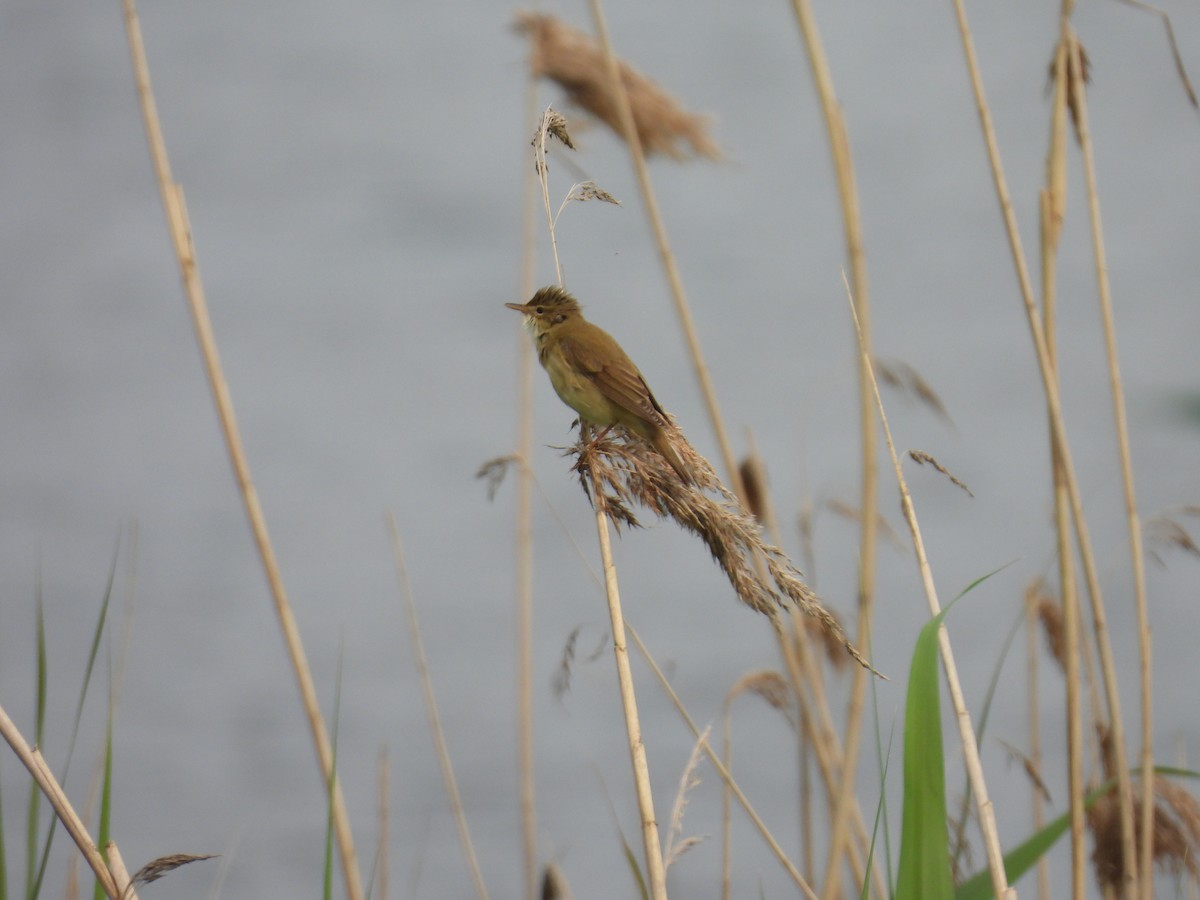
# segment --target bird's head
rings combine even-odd
[[[556,286],[547,286],[538,290],[526,304],[506,303],[506,307],[524,314],[526,324],[536,334],[542,334],[569,319],[580,315],[580,306],[577,300],[563,288]]]

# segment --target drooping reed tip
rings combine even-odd
[[[551,15],[519,10],[515,18],[515,29],[530,40],[530,69],[535,77],[547,77],[565,90],[570,101],[606,124],[619,136],[623,136],[617,101],[612,92],[605,55],[595,39]],[[702,158],[717,161],[724,160],[724,154],[709,133],[710,118],[685,111],[679,102],[654,82],[622,60],[619,64],[620,79],[628,98],[638,138],[646,155],[661,154],[676,160]]]

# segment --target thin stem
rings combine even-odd
[[[547,175],[548,167],[546,156],[546,148],[548,137],[548,129],[552,110],[548,108],[542,116],[534,143],[535,164],[541,191],[556,272],[556,279],[559,285],[563,285],[562,269],[559,258],[555,229],[555,217],[551,209]]]
[[[732,792],[772,851],[798,887],[809,900],[818,900],[817,896],[785,853],[734,779],[731,773],[706,738],[702,746],[710,762]],[[628,631],[640,652],[696,740],[700,740],[702,733],[634,628],[629,624]]]
[[[533,636],[532,473],[529,462],[533,445],[534,360],[531,345],[524,334],[518,332],[518,429],[517,454],[519,461],[516,491],[516,616],[518,772],[525,900],[535,900],[538,892],[536,810],[533,723]],[[523,186],[521,270],[519,296],[525,298],[533,293],[536,234],[534,172],[525,164]],[[531,76],[527,84],[526,121],[534,117],[537,105],[537,83]]]
[[[114,881],[119,890],[121,900],[138,900],[135,886],[132,882],[117,845],[112,841],[107,841],[104,847],[105,855],[109,861],[109,868],[113,875]]]
[[[1042,757],[1039,715],[1038,676],[1038,661],[1039,657],[1038,632],[1037,592],[1031,590],[1026,593],[1025,623],[1027,662],[1027,696],[1029,732],[1029,758],[1035,770],[1040,773],[1042,769]],[[1040,831],[1044,824],[1044,799],[1039,785],[1031,784],[1031,798],[1034,832]],[[1037,870],[1038,900],[1050,900],[1049,861],[1044,856],[1038,861]]]
[[[290,606],[240,436],[228,388],[222,370],[193,247],[182,187],[173,180],[150,82],[149,72],[134,0],[123,0],[126,27],[137,88],[151,155],[191,315],[232,466],[271,593],[312,736],[324,785],[333,784],[333,814],[348,899],[361,899],[362,891],[356,854],[340,781],[334,773],[330,744],[300,635]]]
[[[732,789],[726,781],[722,783],[722,854],[721,859],[722,887],[721,894],[722,900],[731,900],[732,879],[731,874],[731,851],[732,832],[731,821]],[[722,709],[722,752],[723,764],[728,772],[732,769],[731,696],[727,696]]]
[[[1141,838],[1139,868],[1141,875],[1141,900],[1153,900],[1153,820],[1155,807],[1152,696],[1152,641],[1147,604],[1142,533],[1137,507],[1125,401],[1119,366],[1110,287],[1097,187],[1093,147],[1088,124],[1088,115],[1080,46],[1072,33],[1070,74],[1073,95],[1076,100],[1078,136],[1082,152],[1099,298],[1120,462],[1126,515],[1130,534],[1130,547],[1138,631],[1141,694],[1142,774]]]
[[[861,490],[857,646],[870,647],[876,562],[878,491],[877,440],[868,373],[863,360],[872,353],[866,265],[856,183],[845,124],[833,86],[832,75],[809,0],[793,0],[792,6],[804,41],[827,131],[839,194],[852,286],[852,290],[866,355],[858,357],[858,377],[861,445]],[[842,779],[838,787],[823,886],[823,898],[840,897],[840,863],[849,840],[849,812],[855,789],[868,672],[860,667],[854,671],[843,743]]]
[[[1080,612],[1071,533],[1070,502],[1058,450],[1051,441],[1051,453],[1055,528],[1060,587],[1060,603],[1063,610],[1068,764],[1068,784],[1071,836],[1072,898],[1084,900],[1087,886],[1087,834],[1085,817],[1084,744],[1080,655]],[[1067,41],[1071,0],[1064,0],[1060,21],[1060,37],[1053,63],[1054,92],[1052,106],[1050,147],[1047,160],[1046,186],[1041,195],[1042,312],[1046,345],[1050,360],[1052,377],[1057,379],[1056,316],[1056,289],[1057,251],[1066,204],[1066,153],[1068,72]],[[1039,865],[1039,884],[1044,879]],[[1088,679],[1094,696],[1094,681]]]
[[[390,836],[390,811],[389,804],[390,782],[390,765],[388,749],[385,745],[380,751],[377,768],[377,825],[374,888],[370,895],[377,900],[387,900],[388,896],[390,868],[389,854]]]
[[[387,522],[392,543],[398,579],[403,589],[405,608],[413,651],[436,752],[461,843],[477,897],[487,900],[488,893],[481,874],[471,838],[439,714],[420,630],[417,613],[395,517],[389,511]]]
[[[604,584],[609,610],[619,689],[623,707],[636,795],[639,808],[647,877],[652,900],[666,900],[665,870],[653,804],[648,766],[638,713],[626,639],[626,631],[621,607],[616,571],[612,555],[607,513],[604,506],[602,488],[598,477],[593,474],[593,489],[597,534],[601,556]]]
[[[988,794],[974,730],[962,691],[947,630],[943,624],[938,631],[940,649],[948,687],[963,747],[964,762],[976,801],[980,827],[996,897],[1005,900],[1015,900],[1017,893],[1008,886],[993,806]],[[912,500],[905,481],[901,464],[895,449],[883,404],[868,357],[867,363],[884,436],[901,496],[902,509],[909,528],[928,604],[932,615],[937,615],[941,609]],[[858,326],[852,298],[850,304],[857,330]],[[860,344],[860,354],[866,357],[865,350]]]
[[[5,740],[28,771],[43,794],[47,798],[59,819],[84,857],[108,897],[114,900],[119,897],[119,891],[113,877],[90,836],[69,801],[65,793],[37,748],[29,744],[23,737],[4,709],[0,706],[0,736]]]

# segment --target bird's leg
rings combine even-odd
[[[593,425],[579,418],[580,440],[579,460],[586,465],[585,461],[590,459],[599,444],[606,436],[611,429],[612,425],[606,426],[593,436]]]
[[[594,451],[598,445],[606,436],[612,428],[612,425],[608,425],[601,430],[589,443],[588,448],[589,451]]]
[[[603,428],[599,433],[592,437],[592,432],[593,426],[581,417],[577,420],[580,430],[580,435],[581,455],[588,453],[593,452],[597,446],[606,436],[613,427],[611,424]]]

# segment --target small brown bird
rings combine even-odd
[[[539,359],[560,399],[579,414],[583,421],[601,428],[601,436],[617,424],[647,441],[672,467],[684,483],[694,483],[694,478],[672,443],[666,413],[654,397],[641,373],[616,341],[606,332],[585,320],[578,301],[558,285],[540,288],[526,304],[507,303],[507,307],[523,314],[534,339]]]

